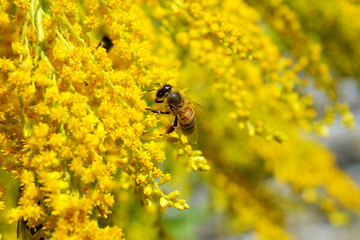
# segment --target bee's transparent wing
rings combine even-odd
[[[23,220],[21,218],[19,221],[18,219],[17,230],[17,239],[22,240],[33,240],[33,237],[29,230],[27,229],[25,224]]]
[[[186,99],[190,105],[194,110],[196,115],[196,121],[199,122],[205,122],[203,121],[211,122],[213,121],[213,117],[209,111],[203,106],[190,99],[186,97]]]
[[[190,143],[191,142],[192,144],[196,144],[198,140],[198,135],[197,122],[208,121],[212,121],[212,117],[211,115],[206,108],[192,100],[186,97],[187,104],[188,104],[191,106],[195,113],[195,128],[194,130],[191,134],[187,134],[186,131],[182,131],[187,137]]]

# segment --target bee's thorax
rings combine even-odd
[[[170,106],[174,106],[176,108],[182,107],[182,106],[184,103],[184,98],[180,92],[176,91],[173,91],[169,93],[166,98],[167,102]]]

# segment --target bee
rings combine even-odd
[[[161,111],[154,109],[146,108],[152,112],[162,114],[174,114],[175,118],[173,125],[166,130],[166,135],[172,132],[179,126],[184,135],[186,135],[191,143],[196,144],[198,139],[197,126],[197,113],[206,111],[205,108],[186,97],[179,91],[174,89],[174,87],[168,84],[164,84],[161,88],[157,90],[156,94],[155,103],[164,103],[165,107],[165,111]]]

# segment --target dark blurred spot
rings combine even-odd
[[[105,48],[108,53],[111,48],[112,48],[113,44],[111,40],[108,36],[105,35],[102,39],[101,43],[98,45],[103,47]]]

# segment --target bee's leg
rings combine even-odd
[[[166,111],[161,111],[154,109],[146,108],[146,110],[149,110],[154,113],[165,114],[170,114],[170,112]]]
[[[176,116],[175,114],[175,120],[173,125],[167,129],[166,133],[168,134],[174,131],[178,124],[177,114]]]

